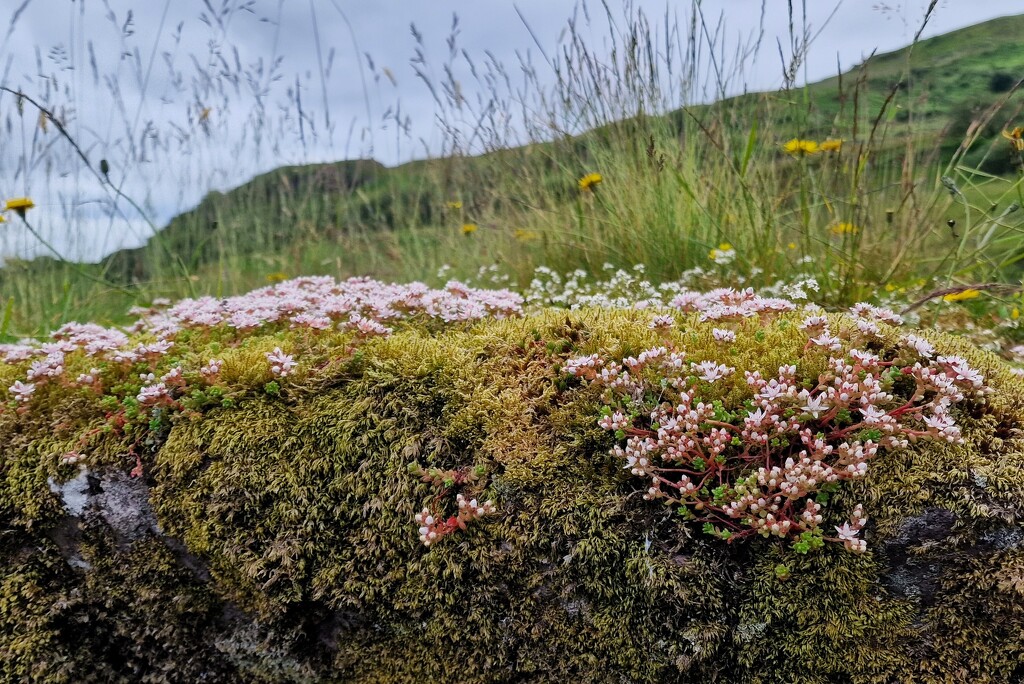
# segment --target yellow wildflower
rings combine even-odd
[[[524,229],[515,229],[514,234],[516,239],[522,242],[526,242],[537,239],[541,236],[537,232]]]
[[[464,235],[470,235],[478,230],[478,226],[476,224],[468,223],[462,225],[461,230]]]
[[[4,209],[5,211],[9,210],[14,211],[23,218],[27,210],[36,206],[31,199],[24,197],[7,200]]]
[[[813,154],[819,152],[819,146],[817,142],[809,140],[805,140],[794,138],[785,143],[783,146],[784,151],[795,156],[801,156],[807,154]]]
[[[885,290],[888,292],[892,292],[896,290],[898,288],[892,283],[887,283],[885,286]]]
[[[1020,310],[1016,307],[1015,307],[1011,310],[1010,317],[1013,321],[1019,319],[1020,315]]]
[[[837,152],[842,150],[843,140],[829,139],[822,142],[819,147],[819,150],[823,152]]]
[[[859,232],[859,228],[853,224],[848,222],[840,222],[829,229],[834,235],[855,234]]]
[[[597,173],[588,173],[578,180],[578,185],[580,190],[587,191],[585,190],[593,191],[597,185],[603,182],[603,178],[601,174]]]
[[[942,299],[947,302],[961,301],[976,298],[980,296],[981,292],[976,289],[969,288],[961,291],[944,295]]]
[[[456,200],[454,201],[449,201],[446,205],[448,209],[457,210],[462,209],[463,205],[461,201]]]
[[[1002,136],[1008,139],[1016,151],[1020,152],[1024,152],[1024,127],[1015,127],[1010,131],[1002,130]]]
[[[6,218],[1,214],[0,215],[0,224],[6,222]]]
[[[718,264],[726,264],[730,263],[735,259],[736,253],[731,243],[723,242],[715,249],[711,249],[709,252],[709,259]]]
[[[795,242],[791,242],[787,245],[790,250],[794,250],[797,249],[797,245]]]

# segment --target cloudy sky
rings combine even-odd
[[[608,63],[614,36],[625,31],[631,17],[645,15],[665,58],[666,33],[673,50],[674,72],[662,64],[667,107],[713,97],[718,91],[707,46],[713,42],[727,92],[774,89],[784,84],[780,52],[788,59],[793,51],[786,0],[637,0],[625,6],[610,0],[612,27],[600,2],[564,0],[287,0],[13,0],[0,9],[6,36],[0,44],[0,85],[25,93],[56,113],[93,163],[109,158],[112,181],[140,203],[155,226],[195,204],[208,190],[229,188],[278,165],[371,156],[389,165],[445,151],[452,144],[451,130],[471,131],[481,116],[508,127],[508,141],[525,135],[523,118],[544,119],[535,93],[555,82],[553,66],[570,36],[569,21],[594,54]],[[140,244],[151,230],[136,212],[102,186],[49,124],[44,129],[30,104],[19,110],[14,96],[0,92],[0,197],[30,195],[40,206],[29,217],[60,254],[93,260],[119,247]],[[796,34],[813,38],[798,79],[814,81],[855,65],[874,50],[885,52],[907,45],[920,25],[928,0],[796,0]],[[1024,13],[1024,0],[940,0],[923,36],[935,35],[1000,16]],[[701,71],[706,77],[687,89],[679,81],[680,60],[696,8]],[[0,233],[0,256],[44,254],[47,249],[13,220]],[[477,152],[497,142],[466,136],[459,139],[468,151]],[[760,40],[759,53],[736,58]],[[500,106],[486,108],[494,93]]]

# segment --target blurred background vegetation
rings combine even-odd
[[[7,260],[0,272],[3,340],[38,334],[71,320],[124,321],[128,307],[162,297],[234,294],[298,275],[368,276],[399,281],[471,278],[494,265],[512,284],[525,285],[540,265],[561,272],[643,264],[651,282],[668,282],[695,268],[756,288],[800,273],[817,278],[820,304],[839,305],[871,298],[880,292],[923,281],[937,288],[988,282],[1019,283],[1024,252],[1021,130],[1024,16],[995,20],[869,58],[854,70],[798,88],[795,80],[810,40],[794,34],[786,88],[699,104],[680,103],[714,58],[715,44],[697,50],[693,26],[659,26],[640,11],[630,10],[610,21],[612,55],[601,54],[570,24],[552,61],[553,87],[526,71],[526,88],[502,88],[497,64],[479,72],[487,96],[481,103],[466,102],[449,62],[436,71],[447,77],[434,83],[421,73],[438,102],[437,122],[445,141],[436,157],[388,168],[370,158],[279,168],[228,192],[211,191],[195,208],[174,218],[140,248],[118,250],[96,263],[74,263],[55,256]],[[48,99],[41,112],[13,91],[4,93],[0,106],[46,125],[60,121],[62,109]],[[524,144],[495,113],[529,108]],[[678,35],[678,56],[669,59],[655,42],[663,35]],[[45,154],[76,158],[73,145],[47,143]],[[712,70],[715,89],[726,92],[733,74]],[[34,220],[31,212],[5,214],[9,223]],[[453,30],[449,60],[474,58],[457,50]],[[115,188],[93,159],[96,182]],[[748,46],[735,62],[759,53],[760,46]]]

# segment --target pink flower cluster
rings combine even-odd
[[[430,318],[447,323],[478,320],[486,317],[503,318],[522,314],[522,297],[510,291],[475,289],[453,280],[440,290],[430,288],[423,283],[387,284],[368,278],[352,278],[342,282],[325,276],[299,278],[256,290],[240,296],[218,299],[210,297],[183,300],[163,310],[152,309],[136,324],[135,329],[148,331],[159,336],[171,335],[183,327],[209,327],[225,325],[241,330],[250,330],[273,324],[324,329],[340,324],[353,328],[364,334],[388,334],[385,322],[407,319]]]
[[[453,489],[471,485],[484,475],[485,469],[480,466],[443,471],[437,468],[425,469],[415,462],[408,466],[410,474],[420,477],[422,481],[433,486],[438,492],[432,503],[414,516],[415,521],[418,526],[419,539],[425,546],[429,546],[441,538],[458,530],[466,530],[468,523],[494,513],[496,509],[494,503],[489,500],[481,504],[477,498],[472,498],[460,492],[456,495],[457,513],[446,518],[439,511],[443,501]]]
[[[763,297],[755,294],[753,288],[738,290],[731,288],[719,288],[705,293],[686,291],[675,296],[670,302],[671,307],[687,312],[700,312],[700,321],[736,321],[751,318],[768,316],[797,309],[793,302],[779,298]]]
[[[183,390],[187,385],[180,366],[176,366],[160,377],[158,383],[154,373],[141,374],[140,379],[148,384],[143,386],[136,397],[137,401],[143,406],[152,406],[171,402],[175,395],[174,390]]]
[[[468,523],[495,512],[493,501],[487,501],[481,504],[475,499],[467,499],[460,492],[457,496],[458,514],[445,519],[436,517],[427,507],[415,515],[415,520],[419,527],[419,539],[425,546],[429,546],[440,538],[457,530],[466,530]]]
[[[160,382],[155,384],[142,387],[139,392],[136,398],[141,405],[146,406],[154,405],[163,402],[170,398],[170,392],[165,383]]]
[[[611,451],[633,475],[650,480],[644,499],[661,499],[705,523],[705,531],[730,541],[752,535],[793,539],[795,549],[804,552],[826,540],[843,543],[850,551],[865,551],[866,542],[856,536],[868,521],[859,505],[848,523],[836,527],[838,537],[827,536],[823,527],[823,505],[843,480],[862,478],[881,449],[903,447],[915,439],[963,441],[952,410],[956,404],[987,392],[982,375],[957,356],[935,356],[931,344],[911,334],[904,338],[904,349],[888,360],[854,347],[839,355],[843,342],[829,331],[825,317],[811,316],[802,323],[809,340],[803,352],[815,354],[821,347],[831,353],[826,371],[815,378],[801,377],[797,364],[781,365],[775,377],[765,379],[759,371],[743,372],[752,395],[743,408],[729,407],[703,397],[714,394],[711,386],[735,370],[711,360],[684,363],[685,353],[661,346],[615,363],[596,354],[567,360],[564,371],[603,388],[605,407],[598,426],[616,434],[618,442]],[[895,324],[895,320],[883,310],[865,308],[855,314],[847,339],[866,334],[859,322]]]
[[[68,323],[52,333],[53,342],[26,341],[0,345],[0,356],[8,365],[31,361],[24,380],[8,389],[16,402],[27,405],[37,384],[55,380],[101,391],[99,367],[80,374],[73,380],[63,378],[68,354],[77,353],[127,369],[143,362],[153,369],[172,351],[175,337],[181,330],[225,326],[243,335],[268,326],[306,328],[312,330],[345,329],[354,331],[361,338],[390,335],[393,329],[384,323],[406,321],[444,324],[475,321],[488,317],[499,319],[522,314],[523,297],[508,290],[489,290],[472,288],[453,280],[442,289],[432,289],[422,283],[387,284],[368,278],[354,278],[341,282],[329,277],[303,277],[222,300],[210,297],[182,300],[173,304],[167,300],[154,300],[152,307],[134,307],[131,312],[141,317],[126,331],[90,324]],[[171,399],[175,389],[185,386],[179,370],[177,376],[150,381],[135,396],[142,405],[154,405]],[[298,364],[293,357],[277,349],[266,356],[275,377],[288,377]],[[217,381],[223,361],[214,359],[198,370],[205,382]],[[133,342],[128,333],[147,336],[151,342]]]
[[[93,367],[86,373],[79,374],[75,380],[74,384],[85,387],[98,387],[101,374],[101,369]]]
[[[49,353],[41,360],[37,360],[32,362],[28,371],[27,376],[27,380],[42,380],[58,378],[62,376],[64,371],[65,353],[60,350],[54,350]]]

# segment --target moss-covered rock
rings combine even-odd
[[[102,431],[103,413],[58,400],[30,413],[0,413],[0,677],[5,681],[481,682],[579,680],[601,682],[1011,682],[1024,680],[1024,393],[1003,363],[950,337],[929,336],[940,353],[960,353],[984,374],[994,393],[958,407],[964,445],[924,442],[877,456],[865,481],[844,484],[826,507],[827,523],[840,524],[860,502],[869,516],[867,554],[849,553],[836,543],[804,556],[777,539],[723,543],[662,504],[641,499],[643,486],[608,453],[612,437],[596,426],[600,394],[560,370],[568,357],[600,351],[619,358],[670,340],[697,361],[727,355],[732,366],[765,372],[805,358],[806,337],[792,317],[738,324],[736,341],[725,349],[711,338],[711,326],[681,314],[673,331],[651,330],[649,312],[578,311],[479,323],[472,327],[431,333],[410,329],[367,342],[348,363],[323,363],[315,376],[268,394],[258,378],[228,405],[179,413],[138,452],[142,476],[129,478],[128,440]],[[456,490],[495,501],[498,511],[426,547],[417,538],[415,515],[441,491],[412,465],[473,474]],[[721,384],[721,400],[738,407],[750,392],[740,378]],[[281,336],[251,339],[228,364],[281,343]],[[59,455],[84,444],[85,471],[60,463]],[[889,333],[877,344],[882,351],[898,337]],[[452,511],[453,491],[438,504]]]

